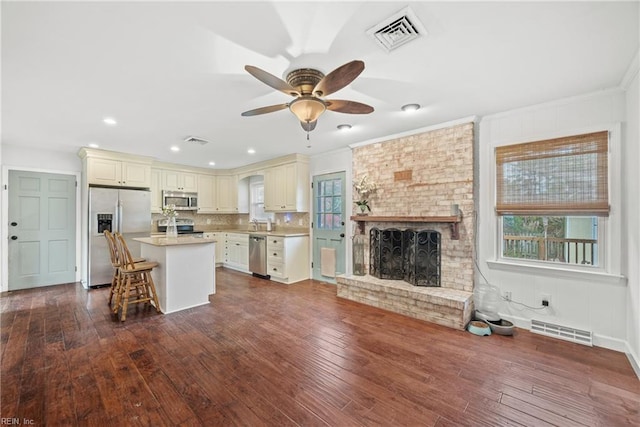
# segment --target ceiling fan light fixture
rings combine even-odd
[[[412,112],[416,111],[422,107],[419,104],[415,103],[410,103],[412,104],[407,104],[402,106],[401,109],[402,111],[407,112]]]
[[[318,98],[311,96],[303,96],[296,99],[289,104],[289,110],[300,120],[298,121],[307,123],[311,122],[315,122],[322,113],[326,110],[326,106],[325,102]]]

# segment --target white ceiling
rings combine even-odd
[[[309,2],[281,1],[265,2],[2,2],[2,143],[75,152],[93,142],[104,149],[152,156],[158,160],[203,167],[213,160],[216,168],[227,169],[291,153],[313,155],[365,141],[473,115],[479,116],[618,86],[639,48],[639,2],[395,2]],[[296,68],[311,67],[326,73],[356,58],[365,61],[366,69],[353,83],[328,98],[353,100],[371,105],[376,110],[370,115],[351,115],[328,111],[321,116],[308,141],[296,118],[287,110],[251,117],[241,117],[240,112],[259,107],[289,102],[292,98],[263,84],[243,70],[248,63],[279,77]],[[388,53],[378,47],[365,31],[409,5],[429,34]],[[400,106],[409,103],[420,103],[424,108],[413,114],[400,113]],[[192,135],[211,141],[205,146],[183,143],[183,139]],[[103,124],[104,116],[118,120],[116,127]],[[354,126],[347,132],[335,129],[343,122]],[[182,147],[179,153],[170,152],[171,145]],[[248,147],[257,150],[254,155],[247,154]]]

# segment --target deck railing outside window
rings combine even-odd
[[[552,237],[528,236],[521,236],[505,235],[503,238],[503,257],[552,261],[570,264],[597,265],[596,261],[597,240],[591,239],[562,238]]]

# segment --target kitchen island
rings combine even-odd
[[[157,262],[159,265],[153,269],[152,273],[162,312],[166,314],[210,303],[209,296],[215,293],[215,240],[199,237],[181,236],[176,238],[157,237],[139,238],[133,239],[141,244],[141,256],[147,260]]]

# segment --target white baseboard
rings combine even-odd
[[[640,379],[640,358],[635,354],[627,343],[627,351],[625,351],[625,353],[634,371],[639,379]]]

